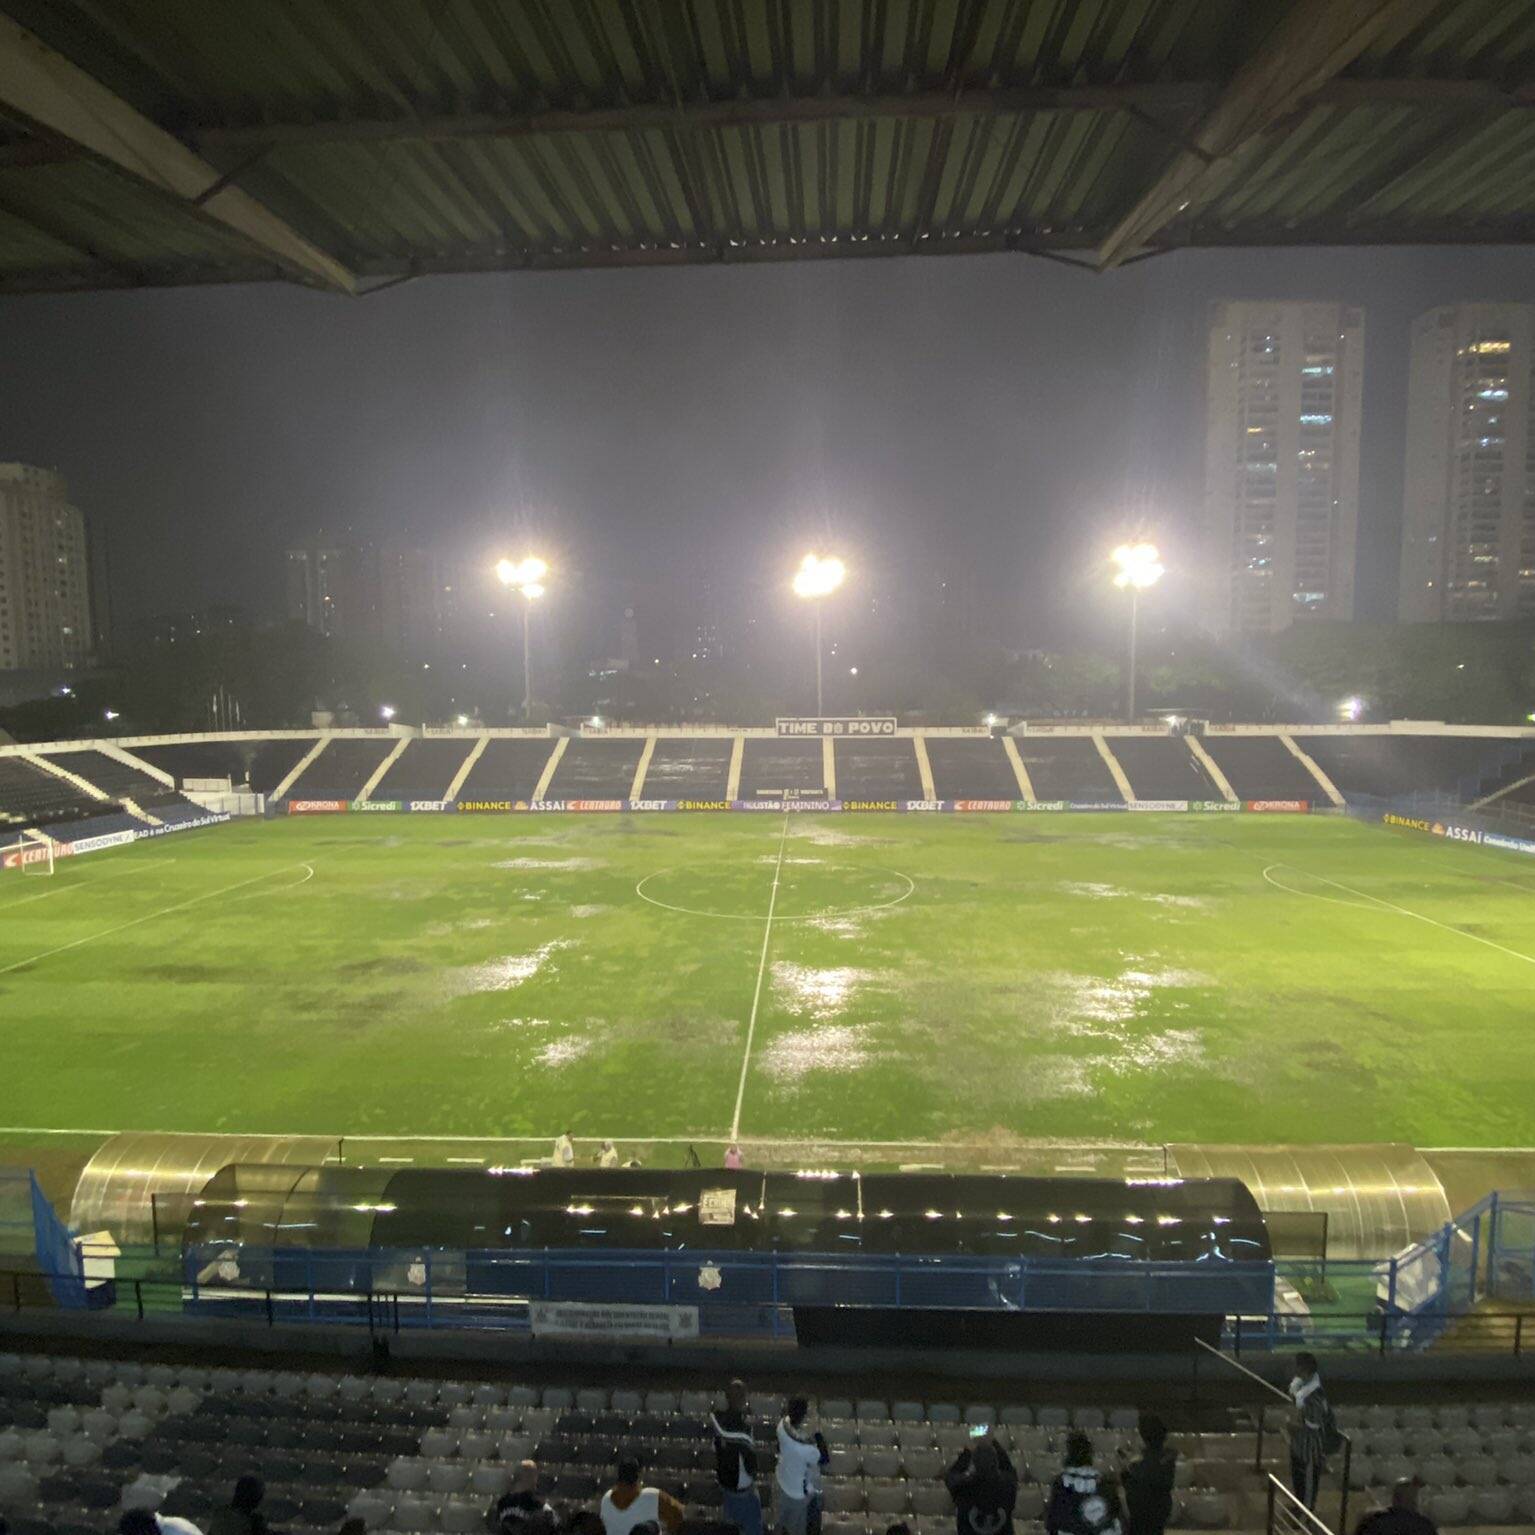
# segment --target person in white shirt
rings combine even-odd
[[[602,1145],[598,1159],[599,1166],[603,1168],[617,1168],[620,1164],[620,1156],[612,1140],[605,1140]]]
[[[572,1137],[570,1132],[566,1130],[555,1140],[553,1148],[552,1159],[556,1167],[567,1168],[572,1167],[575,1159],[575,1151]]]
[[[792,1398],[787,1403],[784,1415],[777,1424],[778,1458],[776,1476],[778,1496],[777,1529],[785,1535],[806,1535],[808,1514],[812,1495],[819,1485],[819,1468],[829,1464],[829,1454],[824,1438],[808,1426],[808,1401],[803,1398]]]
[[[125,1511],[118,1522],[119,1535],[202,1535],[200,1528],[187,1519],[176,1516],[161,1516],[146,1508],[136,1508]]]
[[[617,1462],[615,1485],[602,1498],[599,1511],[606,1535],[628,1535],[639,1525],[649,1523],[670,1535],[680,1527],[684,1516],[683,1506],[668,1494],[655,1488],[641,1486],[639,1461],[626,1455]]]

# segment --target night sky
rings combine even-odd
[[[0,300],[0,457],[58,467],[109,547],[117,619],[229,600],[280,615],[283,547],[320,527],[441,544],[477,557],[534,542],[602,580],[657,584],[677,569],[786,568],[810,539],[837,545],[853,566],[927,560],[970,572],[980,591],[1009,608],[1008,635],[1031,644],[1065,643],[1103,608],[1103,548],[1139,522],[1156,532],[1171,566],[1162,601],[1176,602],[1179,550],[1192,536],[1202,477],[1201,352],[1205,303],[1217,297],[1337,299],[1366,307],[1366,352],[1360,616],[1389,618],[1394,595],[1410,319],[1427,307],[1460,300],[1535,300],[1535,263],[1527,250],[1179,252],[1103,277],[1020,256],[869,260],[729,268],[429,278],[357,302],[279,285]]]

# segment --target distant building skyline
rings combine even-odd
[[[1205,623],[1215,634],[1255,635],[1283,630],[1296,621],[1350,620],[1354,613],[1359,503],[1361,410],[1363,394],[1364,312],[1355,306],[1330,302],[1216,301],[1210,308],[1206,361],[1203,578]]]
[[[89,663],[94,647],[89,546],[84,514],[69,502],[67,482],[58,472],[17,462],[0,463],[0,670],[73,669]]]
[[[1403,622],[1492,620],[1535,616],[1535,304],[1464,304],[1437,307],[1413,322],[1405,453],[1404,516],[1398,616]]]

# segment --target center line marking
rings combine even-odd
[[[733,1144],[738,1137],[743,1101],[771,936],[771,931],[779,888],[790,818],[789,812],[783,811],[784,819],[765,924],[763,941],[749,1019],[748,1031],[730,1132],[730,1140]]]

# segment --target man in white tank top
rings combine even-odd
[[[605,1535],[630,1535],[636,1526],[647,1522],[658,1524],[663,1531],[675,1531],[682,1524],[684,1509],[677,1500],[659,1489],[641,1486],[639,1461],[626,1455],[617,1462],[615,1486],[602,1497],[600,1509]]]

